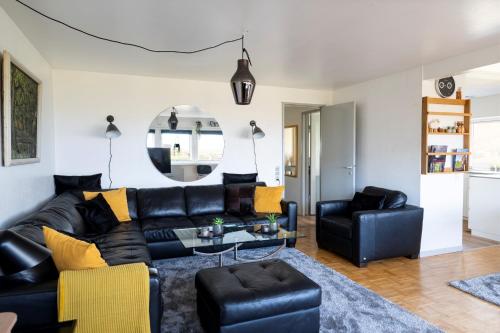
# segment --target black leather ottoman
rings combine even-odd
[[[197,291],[197,311],[203,328],[208,332],[237,333],[263,333],[267,332],[278,333],[296,333],[318,332],[319,328],[321,296],[321,288],[307,277],[283,261],[278,259],[241,264],[232,266],[211,268],[201,270],[196,274],[195,283]]]

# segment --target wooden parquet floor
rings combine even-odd
[[[447,285],[448,281],[468,278],[500,271],[500,245],[441,255],[412,260],[405,258],[397,258],[372,262],[365,268],[358,268],[346,260],[334,254],[324,250],[318,249],[315,240],[315,224],[314,217],[299,217],[299,230],[307,236],[297,241],[297,248],[303,252],[351,279],[436,325],[447,332],[479,332],[483,333],[500,332],[500,307],[481,300]]]

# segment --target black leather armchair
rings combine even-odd
[[[356,265],[360,267],[366,266],[369,261],[402,256],[414,259],[419,257],[423,218],[423,209],[415,206],[406,205],[406,195],[401,192],[372,187],[368,187],[362,192],[372,194],[385,195],[386,198],[383,209],[352,212],[350,200],[339,200],[318,202],[316,209],[316,238],[319,247],[339,254],[349,259]]]

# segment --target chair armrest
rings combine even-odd
[[[316,207],[316,217],[319,218],[331,215],[345,215],[349,213],[350,205],[351,200],[332,200],[330,201],[323,201],[317,202]]]
[[[288,218],[288,223],[287,230],[290,231],[297,231],[297,203],[293,201],[288,201],[282,200],[281,202],[282,214],[287,216]],[[290,247],[295,247],[296,241],[296,239],[289,239],[287,242],[287,246]]]
[[[293,201],[288,201],[282,200],[281,203],[282,214],[287,216],[288,218],[288,223],[287,230],[290,231],[296,231],[297,229],[297,203]]]
[[[353,260],[358,264],[373,260],[399,256],[418,255],[420,251],[420,247],[423,219],[423,209],[415,206],[408,205],[404,208],[392,209],[361,211],[352,213],[353,227]]]
[[[349,214],[350,210],[350,200],[333,200],[329,201],[323,201],[317,202],[316,207],[316,239],[319,240],[321,232],[321,225],[320,221],[322,217],[334,215],[339,215],[344,216]]]

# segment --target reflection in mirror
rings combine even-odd
[[[224,147],[223,134],[216,119],[194,106],[180,105],[163,110],[151,123],[147,136],[147,148],[150,159],[157,170],[169,178],[177,181],[190,182],[200,179],[211,173],[222,159]]]
[[[284,143],[285,165],[285,176],[297,177],[298,173],[297,167],[298,157],[298,125],[293,125],[289,126],[286,126],[284,132]]]

